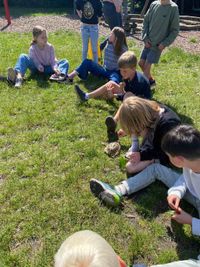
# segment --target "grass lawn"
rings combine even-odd
[[[53,257],[62,242],[69,235],[81,229],[90,229],[99,233],[112,245],[117,253],[129,264],[136,262],[142,262],[149,264],[164,263],[179,259],[196,258],[199,252],[200,240],[191,235],[190,226],[181,226],[170,222],[171,215],[166,203],[166,188],[159,182],[125,200],[123,208],[111,210],[101,205],[98,200],[94,198],[89,189],[89,180],[94,177],[115,184],[126,178],[123,161],[123,155],[130,145],[129,137],[122,139],[123,150],[120,156],[114,159],[108,158],[104,153],[104,143],[106,139],[106,132],[104,121],[106,116],[115,112],[120,103],[95,100],[81,106],[77,101],[72,85],[60,85],[39,77],[32,79],[27,74],[27,79],[20,91],[12,88],[5,82],[0,83],[0,223],[0,267],[23,266],[45,267],[53,265]],[[180,114],[184,122],[192,123],[200,129],[199,103],[200,95],[200,56],[187,54],[178,49],[174,48],[166,51],[161,60],[159,65],[154,68],[154,74],[158,84],[154,94],[154,98],[169,105]],[[31,34],[0,33],[0,74],[6,74],[7,67],[14,65],[20,53],[27,52],[31,38]],[[81,40],[78,34],[66,32],[49,33],[49,42],[55,45],[57,58],[67,58],[70,62],[70,71],[80,63],[81,53]],[[91,78],[85,83],[76,78],[76,82],[88,90],[102,84],[103,80]],[[139,50],[132,40],[129,40],[129,47],[139,55]],[[183,207],[189,212],[196,215],[194,208],[183,202]]]

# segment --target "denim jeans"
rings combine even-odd
[[[86,80],[89,72],[94,75],[99,77],[99,76],[113,81],[117,83],[121,82],[121,78],[120,71],[118,70],[108,70],[103,67],[97,63],[89,59],[85,59],[78,68],[76,68],[78,75],[81,79]]]
[[[87,57],[88,52],[88,48],[89,38],[91,41],[92,48],[93,54],[93,61],[97,63],[98,63],[98,36],[99,32],[98,28],[98,24],[96,25],[90,25],[82,24],[81,28],[82,42],[82,60],[86,59]]]
[[[15,66],[15,70],[18,72],[19,72],[24,76],[25,72],[26,74],[27,69],[30,69],[31,73],[32,71],[33,73],[38,71],[33,61],[29,56],[25,54],[21,54],[19,57]],[[61,60],[57,62],[58,66],[58,70],[62,73],[66,75],[68,71],[69,65],[67,60]],[[54,72],[51,66],[44,66],[44,74],[49,75],[53,74]]]
[[[171,188],[179,178],[181,174],[177,172],[158,163],[156,163],[148,166],[148,167],[138,174],[134,176],[129,178],[129,179],[122,182],[126,188],[128,192],[128,194],[131,194],[140,190],[146,187],[152,183],[155,182],[156,179],[162,182],[169,188]],[[200,217],[200,200],[195,197],[187,190],[184,196],[185,201],[186,200],[198,210],[199,215]]]
[[[153,265],[150,267],[198,267],[200,266],[200,262],[199,260],[195,260],[191,259],[190,260],[180,261],[173,262],[165,264],[157,265]]]
[[[106,0],[103,4],[103,12],[105,19],[106,23],[108,23],[109,27],[112,30],[114,27],[119,26],[117,27],[122,27],[122,18],[121,13],[116,12],[116,9],[114,4],[109,2],[106,2]]]

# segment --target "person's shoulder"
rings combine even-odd
[[[48,42],[47,41],[46,47],[51,48],[49,49],[54,49],[54,46]]]
[[[170,2],[171,7],[176,8],[178,8],[178,6],[175,2],[171,1]]]
[[[34,51],[36,48],[36,44],[31,44],[29,48],[29,51]]]

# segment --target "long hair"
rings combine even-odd
[[[159,116],[160,107],[158,103],[154,101],[148,100],[138,97],[132,96],[134,97],[129,97],[123,101],[123,103],[121,107],[120,106],[119,119],[122,128],[127,134],[132,135],[140,136],[142,131],[147,130],[153,129]]]
[[[33,40],[32,41],[30,45],[36,44],[37,43],[37,39],[40,34],[47,31],[46,30],[46,29],[41,26],[38,25],[34,27],[32,31]]]
[[[123,46],[124,46],[128,47],[126,39],[126,37],[124,29],[120,27],[114,27],[112,30],[112,31],[114,34],[116,39],[114,47],[115,54],[118,56],[120,56],[122,53]]]
[[[112,248],[106,241],[106,240],[96,233],[88,230],[83,230],[85,231],[80,231],[73,234],[64,241],[55,256],[55,267],[120,267],[119,262],[117,256]]]

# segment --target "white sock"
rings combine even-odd
[[[127,193],[127,189],[123,183],[120,183],[120,184],[114,187],[118,194],[121,196],[127,195],[128,191]]]
[[[87,93],[85,93],[85,99],[89,100],[87,99],[89,99],[89,94]]]

